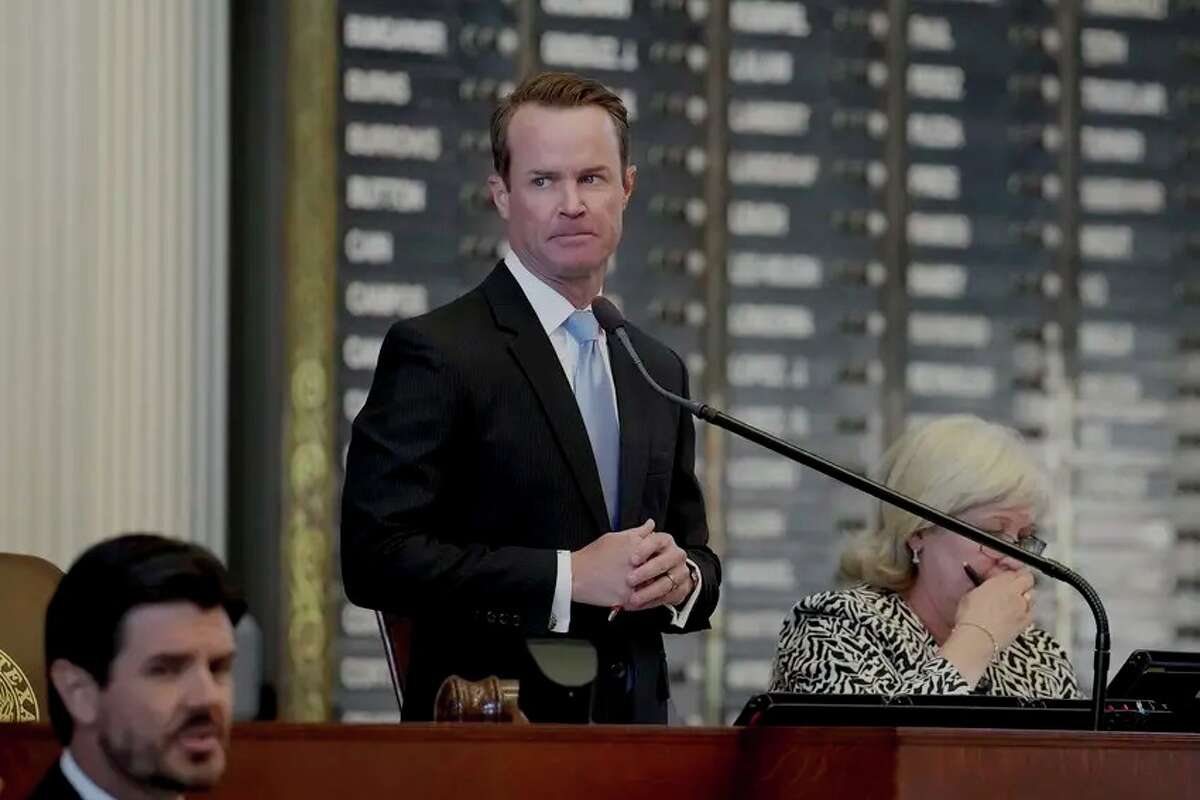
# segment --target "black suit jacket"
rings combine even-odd
[[[29,800],[79,800],[79,795],[67,780],[61,770],[60,763],[56,760],[52,767],[50,768],[29,797]]]
[[[563,368],[525,295],[502,262],[477,289],[422,317],[394,324],[384,341],[368,399],[353,425],[342,501],[341,554],[345,591],[353,603],[412,617],[414,628],[405,713],[408,719],[428,719],[437,687],[450,673],[476,680],[491,674],[522,679],[522,705],[535,721],[544,711],[525,651],[525,637],[547,636],[559,549],[577,550],[611,529],[587,433]],[[651,519],[673,536],[702,573],[702,589],[684,630],[706,629],[718,599],[721,566],[710,548],[702,496],[694,471],[694,427],[690,416],[652,392],[620,346],[609,346],[620,419],[619,530]],[[601,721],[665,722],[668,688],[662,631],[673,631],[666,608],[621,614],[609,625],[607,609],[574,604],[570,636],[592,640],[601,656],[594,717]],[[687,394],[687,371],[676,353],[629,325],[629,335],[651,374],[670,391]]]

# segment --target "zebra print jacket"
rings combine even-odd
[[[968,694],[972,691],[955,666],[939,655],[937,644],[915,614],[897,593],[865,586],[810,595],[796,604],[783,624],[772,669],[770,691],[821,694],[935,695]],[[1043,699],[1079,697],[1079,691],[1074,672],[1064,648],[1042,629],[1030,628],[1018,636],[989,667],[974,691],[983,694]]]

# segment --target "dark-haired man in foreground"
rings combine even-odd
[[[233,626],[246,608],[240,596],[229,584],[225,569],[213,555],[198,546],[148,534],[130,534],[102,542],[85,551],[65,574],[47,609],[45,644],[50,693],[50,714],[54,731],[66,749],[35,790],[31,800],[67,798],[85,800],[159,800],[214,787],[224,773],[232,714],[234,641]]]

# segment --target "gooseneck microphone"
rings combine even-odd
[[[1092,718],[1094,731],[1101,728],[1110,656],[1110,633],[1107,613],[1097,592],[1081,575],[1057,561],[1027,552],[1016,545],[959,520],[872,480],[702,403],[678,395],[661,387],[647,371],[631,342],[621,312],[605,297],[597,297],[592,304],[593,313],[605,332],[619,340],[641,374],[654,391],[703,420],[932,523],[1032,567],[1052,578],[1068,584],[1082,595],[1094,616],[1096,631],[1092,696]]]
[[[694,415],[704,419],[709,419],[704,415],[712,410],[709,406],[669,392],[657,383],[649,374],[631,342],[625,329],[626,322],[622,314],[611,301],[601,296],[594,299],[591,307],[599,325],[608,334],[617,337],[633,361],[638,370],[654,391],[675,403],[685,407]]]

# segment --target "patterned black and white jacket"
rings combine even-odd
[[[783,624],[771,675],[771,691],[816,694],[941,695],[968,694],[972,691],[956,667],[938,654],[938,645],[912,610],[898,593],[865,586],[810,595],[796,604]],[[1078,685],[1066,652],[1047,632],[1032,627],[1017,637],[987,669],[974,692],[983,694],[1043,699],[1079,697]]]

